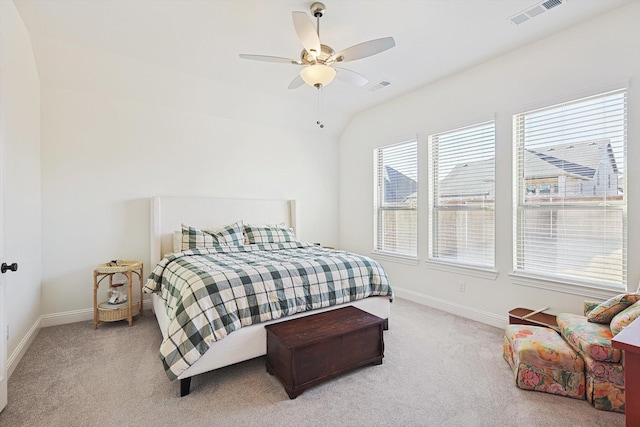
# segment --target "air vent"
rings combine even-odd
[[[541,4],[544,8],[548,10],[562,4],[562,0],[547,0]]]
[[[541,14],[545,12],[545,8],[539,5],[536,5],[536,6],[532,8],[525,11],[525,13],[528,17],[532,18]]]
[[[530,19],[524,14],[519,14],[509,19],[512,21],[512,22],[518,25]]]
[[[547,11],[560,5],[568,0],[547,0],[537,4],[509,18],[510,21],[517,25],[518,25],[542,14]]]
[[[385,87],[389,86],[391,83],[387,81],[383,80],[382,80],[370,88],[369,91],[374,92]]]

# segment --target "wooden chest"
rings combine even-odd
[[[267,334],[267,355],[266,360],[267,372],[278,377],[290,398],[294,399],[306,389],[318,383],[364,365],[371,364],[381,364],[384,355],[383,326],[384,320],[352,306],[334,310],[266,326]]]

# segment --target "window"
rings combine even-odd
[[[514,149],[514,272],[540,278],[613,290],[626,289],[627,248],[626,243],[626,205],[624,172],[626,167],[626,90],[619,90],[516,115],[513,119]],[[530,188],[536,184],[540,191],[531,193]],[[546,191],[552,184],[555,191]]]
[[[429,197],[430,218],[429,237],[429,259],[433,260],[493,269],[495,265],[495,234],[494,207],[495,185],[495,127],[493,121],[429,136],[429,161],[431,168],[431,175]]]
[[[375,195],[374,200],[374,251],[398,255],[417,257],[417,141],[414,140],[381,148],[374,150]]]

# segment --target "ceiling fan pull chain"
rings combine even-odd
[[[324,128],[324,124],[322,122],[322,86],[320,85],[321,86],[317,86],[318,92],[318,117],[317,124],[318,124],[320,128]]]

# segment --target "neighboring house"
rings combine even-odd
[[[618,196],[620,191],[618,183],[620,175],[611,145],[608,140],[598,140],[578,143],[550,145],[536,150],[528,149],[524,151],[526,197],[539,199],[550,198],[577,198],[611,196]],[[441,203],[467,201],[494,200],[494,176],[491,168],[485,167],[487,162],[494,163],[494,157],[484,160],[460,164],[455,166],[439,184],[439,193]]]
[[[438,188],[438,192],[442,204],[446,203],[441,199],[445,199],[451,202],[461,201],[482,200],[494,200],[494,183],[495,179],[494,166],[495,159],[492,157],[488,159],[478,161],[462,163],[455,166],[439,184]]]
[[[619,174],[614,154],[609,140],[598,140],[586,142],[548,146],[538,150],[525,150],[525,179],[527,196],[575,198],[610,196],[617,196],[619,192],[618,180]]]
[[[410,230],[415,230],[417,223],[417,182],[413,179],[386,164],[384,176],[384,200],[377,219],[381,225],[377,229],[387,231],[378,233],[376,237],[377,241],[376,246],[380,250],[407,254],[411,255],[417,253],[417,240]]]
[[[411,203],[410,199],[413,194],[414,201],[417,190],[417,182],[404,174],[389,166],[385,166],[384,185],[384,202],[385,206],[396,204],[400,204]]]

